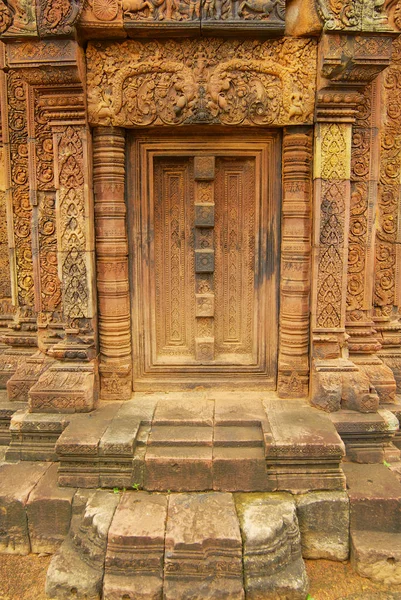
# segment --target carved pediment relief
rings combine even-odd
[[[312,122],[315,91],[316,41],[286,38],[272,42],[250,41],[235,41],[212,38],[201,40],[169,40],[144,43],[132,40],[121,43],[89,43],[87,51],[87,85],[89,118],[92,125],[109,125],[129,127],[168,124],[211,123],[261,125],[286,125]]]

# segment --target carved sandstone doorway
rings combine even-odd
[[[271,132],[258,137],[254,134],[241,136],[167,137],[131,137],[129,157],[128,195],[133,299],[134,390],[166,390],[216,386],[226,388],[275,389],[277,356],[277,245],[279,237],[280,153],[278,135]]]

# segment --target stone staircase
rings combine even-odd
[[[166,395],[144,395],[128,402],[104,404],[91,414],[74,416],[58,438],[55,448],[59,464],[59,485],[78,487],[128,488],[133,485],[149,491],[285,491],[301,493],[314,489],[329,490],[342,490],[345,485],[341,464],[344,453],[344,445],[330,420],[320,411],[301,401],[281,401],[273,394],[251,394],[227,394],[214,397],[183,398]]]
[[[163,598],[176,600],[260,598],[279,600],[306,599],[308,587],[303,558],[339,560],[350,558],[359,574],[390,584],[401,582],[401,467],[394,414],[398,407],[383,408],[375,416],[343,412],[336,420],[300,401],[279,401],[274,394],[224,394],[138,395],[133,401],[104,403],[93,413],[77,415],[29,414],[25,407],[4,402],[0,411],[0,442],[5,450],[0,458],[0,552],[20,554],[35,553],[55,553],[48,572],[47,591],[49,598],[130,600]],[[371,461],[376,464],[343,463],[345,441],[348,459]],[[385,462],[395,461],[390,471]]]
[[[268,600],[305,600],[308,589],[308,582],[302,557],[302,549],[295,502],[291,494],[232,494],[223,492],[168,494],[154,494],[141,491],[120,494],[99,491],[91,493],[84,509],[74,514],[69,535],[53,558],[48,571],[46,591],[50,599],[72,599],[135,600],[163,598],[167,600],[216,599],[238,600],[264,598]]]

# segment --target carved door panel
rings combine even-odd
[[[277,211],[274,206],[277,195],[276,137],[272,135],[256,142],[247,140],[235,144],[232,139],[216,142],[183,140],[179,144],[160,139],[137,140],[132,144],[131,159],[133,167],[129,194],[130,220],[133,237],[133,323],[135,390],[169,389],[211,385],[229,387],[244,385],[248,388],[274,388],[277,338],[276,297]]]

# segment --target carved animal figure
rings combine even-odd
[[[244,9],[246,8],[252,12],[263,13],[268,17],[272,11],[277,3],[277,0],[245,0],[239,5],[238,15],[242,16]]]
[[[154,7],[152,3],[147,0],[123,0],[122,3],[123,13],[132,13],[139,12],[147,7],[152,15],[154,11]]]

